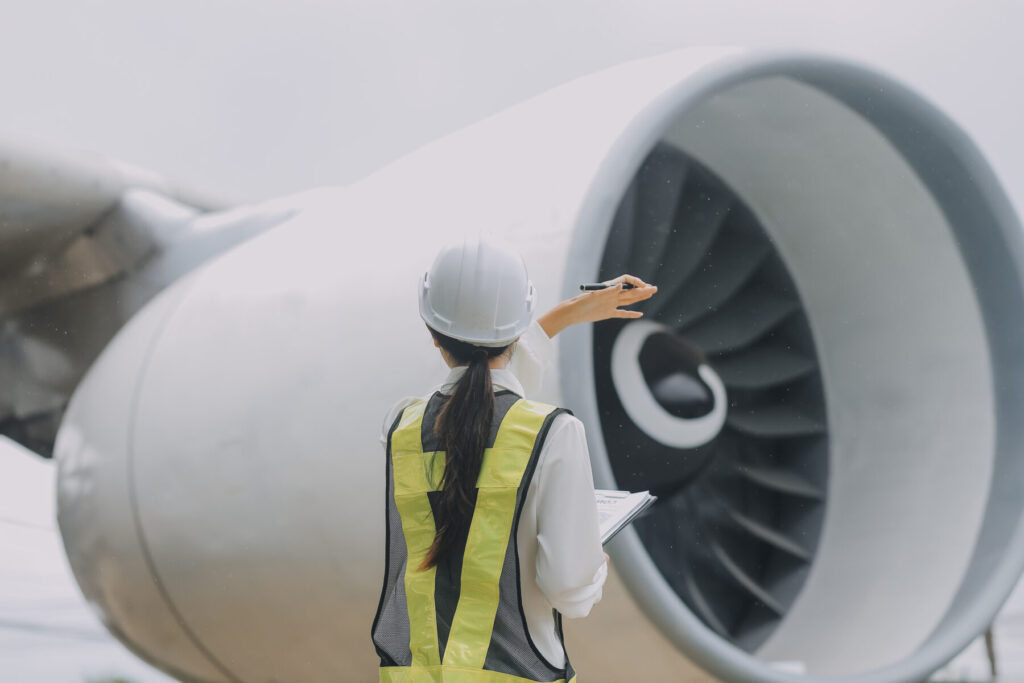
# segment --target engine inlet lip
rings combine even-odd
[[[682,72],[677,82],[637,111],[610,148],[583,199],[573,231],[563,295],[572,296],[576,283],[594,279],[616,206],[608,199],[627,186],[647,155],[672,122],[701,100],[745,82],[775,76],[791,78],[837,99],[885,136],[934,196],[955,231],[978,298],[992,361],[1004,380],[995,385],[997,407],[995,472],[1005,476],[1008,470],[1024,471],[1015,454],[1024,443],[1024,427],[1005,417],[1024,407],[1024,369],[1014,353],[1024,341],[1024,324],[1018,313],[1024,309],[1024,234],[1006,194],[974,143],[943,113],[908,88],[864,65],[800,51],[689,50],[692,70]],[[630,592],[672,642],[703,668],[731,680],[800,681],[803,677],[768,669],[762,661],[718,637],[685,608],[654,565],[634,529],[626,529],[610,549]],[[1024,526],[1018,525],[1002,542],[1006,549],[994,570],[983,566],[974,558],[961,586],[984,581],[984,588],[969,600],[956,600],[929,638],[915,651],[894,664],[858,673],[859,680],[890,681],[924,678],[965,647],[987,626],[1024,571]],[[571,330],[560,346],[562,392],[585,424],[601,423],[593,388],[582,380],[593,366],[593,333],[587,325]],[[594,479],[598,487],[616,487],[604,443],[598,438],[591,446]],[[978,543],[994,544],[1000,533],[997,507],[1006,500],[990,495]],[[972,229],[989,236],[988,243],[968,233]],[[955,186],[956,192],[938,191]]]

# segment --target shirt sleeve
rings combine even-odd
[[[534,478],[538,499],[537,507],[538,547],[536,568],[538,585],[550,604],[567,618],[585,617],[602,597],[607,568],[600,537],[593,481],[583,423],[575,416],[564,414],[555,418],[542,448]]]
[[[401,399],[390,409],[385,417],[381,426],[379,437],[381,445],[386,447],[387,443],[388,434],[394,421],[404,408],[418,400],[418,397],[406,397]]]
[[[543,375],[554,356],[555,350],[555,343],[553,339],[549,338],[540,324],[535,318],[520,337],[516,348],[508,364],[508,368],[519,380],[527,397],[537,395],[541,390]]]

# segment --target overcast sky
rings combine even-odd
[[[1001,174],[1019,184],[1024,175],[1022,136],[1018,133],[1024,60],[1014,51],[1024,19],[1024,2],[738,1],[677,2],[576,0],[503,2],[451,1],[185,0],[163,3],[128,0],[0,0],[0,70],[3,86],[0,138],[14,136],[103,152],[160,171],[174,179],[229,198],[258,199],[319,185],[349,182],[420,145],[551,86],[611,64],[684,46],[717,43],[800,48],[853,57],[906,80],[967,126]]]

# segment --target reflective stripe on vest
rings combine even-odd
[[[554,416],[569,410],[520,398],[508,390],[495,393],[495,418],[477,482],[475,504],[461,556],[460,584],[444,588],[457,593],[447,637],[438,641],[438,566],[418,571],[435,537],[434,515],[429,494],[438,491],[444,471],[445,452],[434,449],[433,420],[447,397],[436,392],[428,401],[419,401],[403,409],[392,428],[388,441],[388,499],[389,507],[388,562],[380,603],[373,627],[373,638],[381,658],[380,678],[381,682],[499,683],[576,680],[567,656],[564,668],[553,667],[540,653],[528,635],[518,584],[518,566],[505,567],[518,561],[516,533],[521,508],[539,451]],[[505,628],[500,644],[492,643],[498,617]],[[505,599],[502,603],[501,584],[504,570],[506,578]],[[424,415],[429,412],[432,418],[424,425]]]

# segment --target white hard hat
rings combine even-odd
[[[461,241],[448,244],[441,249],[430,268],[419,281],[419,295],[420,315],[428,326],[445,335],[480,346],[505,346],[517,338],[530,324],[535,307],[536,293],[521,255],[508,245],[494,238],[481,236],[467,237]]]

